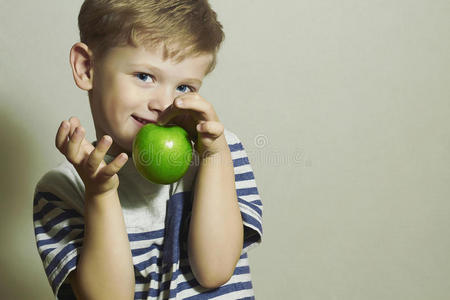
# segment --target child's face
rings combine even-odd
[[[92,95],[90,101],[96,132],[97,141],[105,134],[112,136],[114,142],[107,154],[115,156],[122,152],[131,153],[133,139],[143,124],[137,121],[135,117],[139,117],[155,122],[162,111],[172,104],[176,96],[189,92],[198,92],[200,88],[207,69],[212,59],[212,55],[208,54],[192,57],[188,57],[178,63],[169,59],[164,61],[162,57],[162,47],[154,50],[148,50],[143,47],[137,48],[129,46],[125,47],[119,47],[111,49],[101,62],[94,67]]]

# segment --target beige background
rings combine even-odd
[[[446,0],[359,1],[355,0],[279,1],[260,0],[222,1],[213,2],[228,36],[220,53],[218,67],[205,83],[201,94],[213,104],[225,126],[238,134],[249,154],[264,205],[264,243],[250,252],[256,299],[356,300],[363,299],[450,299],[450,293],[450,21],[450,2]],[[0,0],[1,195],[0,208],[0,299],[51,299],[51,292],[35,247],[32,223],[32,191],[40,175],[64,159],[54,146],[54,136],[61,121],[75,115],[80,118],[91,139],[95,137],[86,95],[74,86],[68,62],[69,48],[78,39],[76,21],[81,1],[50,1]]]

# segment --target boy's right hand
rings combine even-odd
[[[124,165],[129,157],[124,153],[120,154],[112,161],[108,164],[105,163],[104,156],[112,144],[112,138],[106,135],[102,137],[95,147],[85,139],[85,131],[76,117],[71,117],[68,121],[64,120],[61,124],[56,135],[55,144],[58,149],[67,159],[74,166],[85,185],[85,194],[94,197],[100,197],[108,194],[111,192],[116,191],[119,185],[119,179],[117,173]]]

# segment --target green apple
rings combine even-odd
[[[191,162],[193,150],[192,145],[187,132],[182,127],[175,125],[159,125],[150,123],[143,126],[139,131],[133,141],[132,157],[135,166],[139,173],[153,183],[162,184],[169,184],[178,181],[187,171]]]

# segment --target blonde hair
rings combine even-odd
[[[80,40],[91,48],[95,59],[101,60],[111,47],[131,45],[136,47],[141,46],[153,48],[157,46],[163,46],[164,59],[171,58],[179,62],[188,56],[193,56],[201,54],[213,54],[213,59],[206,73],[210,73],[214,69],[216,62],[216,55],[225,36],[221,25],[217,19],[217,15],[210,6],[207,0],[84,0],[78,18],[78,24],[80,32]]]

